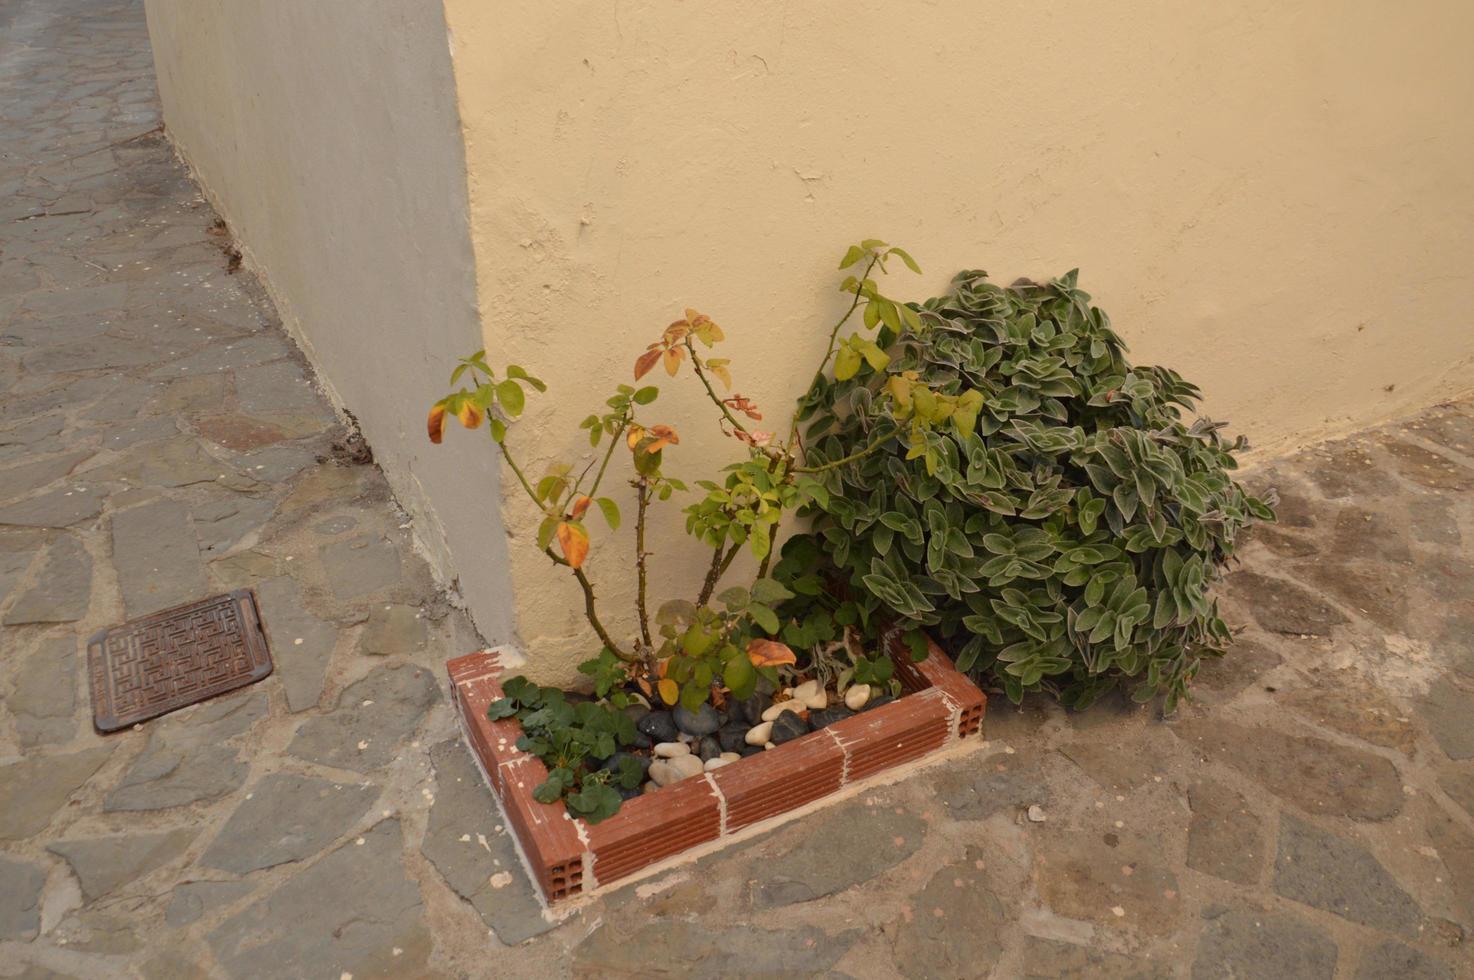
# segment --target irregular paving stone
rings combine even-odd
[[[1416,935],[1422,912],[1413,900],[1371,854],[1361,846],[1331,834],[1286,813],[1282,815],[1278,851],[1275,864],[1274,889],[1278,894],[1365,925],[1405,935]]]
[[[179,928],[191,924],[215,909],[232,903],[252,891],[254,887],[253,883],[242,881],[192,881],[178,885],[172,890],[169,903],[165,910],[165,920],[169,925]]]
[[[99,442],[102,449],[117,451],[143,443],[167,439],[177,434],[179,430],[173,418],[159,417],[157,418],[134,419],[114,426],[106,430]]]
[[[1464,690],[1447,676],[1434,682],[1426,694],[1416,701],[1416,709],[1439,746],[1449,758],[1459,760],[1474,759],[1474,696],[1474,691]]]
[[[272,446],[238,456],[236,465],[255,479],[268,484],[282,483],[299,472],[315,463],[317,454],[309,449],[294,445],[290,446]]]
[[[235,490],[251,490],[257,482],[243,476],[230,467],[211,456],[191,437],[183,437],[151,447],[147,454],[133,454],[109,466],[90,471],[88,475],[99,474],[99,478],[116,479],[138,486],[153,488],[177,488],[205,484],[211,484]]]
[[[79,464],[94,455],[89,451],[79,451],[20,464],[0,470],[0,500],[7,500],[42,488],[72,473]]]
[[[1225,763],[1261,784],[1278,796],[1310,812],[1340,815],[1357,820],[1384,820],[1397,814],[1403,806],[1402,781],[1395,767],[1381,756],[1335,744],[1319,738],[1289,735],[1266,727],[1250,728],[1218,720],[1196,719],[1172,726],[1174,733],[1206,756]]]
[[[1044,755],[1033,749],[1014,753],[1001,753],[941,770],[932,778],[936,798],[940,800],[953,820],[982,820],[1002,812],[1017,810],[1032,804],[1047,804],[1051,797],[1049,785],[1042,775]]]
[[[299,584],[291,578],[282,577],[259,583],[256,592],[274,663],[274,672],[283,682],[290,712],[299,712],[315,706],[321,696],[327,665],[337,638],[336,628],[307,611],[301,601]]]
[[[69,534],[62,534],[53,540],[45,553],[35,586],[20,595],[3,617],[7,625],[75,622],[85,616],[90,602],[92,575],[92,559],[79,539]]]
[[[267,523],[275,509],[275,501],[269,498],[225,491],[219,494],[212,494],[204,501],[191,504],[190,510],[201,553],[207,558],[223,554],[243,540],[248,535],[258,531]]]
[[[1321,673],[1314,681],[1316,686],[1284,693],[1283,700],[1307,717],[1321,725],[1374,744],[1397,749],[1410,756],[1416,741],[1416,734],[1406,714],[1378,688],[1352,669]]]
[[[1331,553],[1339,557],[1381,562],[1408,563],[1412,557],[1405,535],[1399,526],[1387,515],[1356,506],[1348,506],[1337,515],[1331,543]]]
[[[1438,783],[1440,788],[1474,819],[1474,773],[1465,772],[1443,774],[1439,776]]]
[[[439,743],[429,751],[437,782],[427,830],[420,849],[453,890],[474,908],[503,944],[513,945],[552,929],[557,923],[544,919],[541,903],[517,856],[516,844],[501,821],[500,812],[473,759],[458,738]]]
[[[924,888],[908,903],[910,915],[904,915],[897,930],[893,953],[895,966],[903,976],[914,978],[981,976],[989,974],[1001,955],[1007,915],[984,873],[985,850],[969,846],[963,859],[944,866],[934,873]]]
[[[1389,940],[1378,945],[1364,954],[1352,980],[1454,980],[1455,974],[1451,968],[1404,944]]]
[[[1346,617],[1319,597],[1298,585],[1282,579],[1272,579],[1252,571],[1240,570],[1227,577],[1229,590],[1247,606],[1258,624],[1269,632],[1297,635],[1328,635],[1333,627],[1347,622]]]
[[[423,650],[427,639],[426,623],[418,607],[402,604],[387,604],[372,606],[360,640],[360,649],[364,654],[377,655],[409,654]]]
[[[725,928],[678,920],[647,922],[630,931],[605,923],[575,948],[571,974],[581,980],[600,980],[611,977],[679,976],[688,980],[725,980],[732,977],[807,977],[824,975],[862,935],[861,930],[849,930],[832,936],[815,927],[763,928],[759,942],[753,929],[745,924]]]
[[[45,638],[37,650],[24,660],[16,673],[12,692],[5,702],[15,719],[17,734],[22,747],[69,741],[75,731],[75,675],[79,654],[77,641],[70,636]]]
[[[239,369],[273,360],[288,355],[293,349],[283,336],[273,333],[251,336],[222,345],[214,345],[186,357],[174,358],[148,375],[151,380],[173,380],[196,374],[207,374]]]
[[[1450,502],[1446,500],[1432,499],[1412,500],[1407,508],[1414,538],[1423,543],[1455,547],[1462,543],[1462,536]]]
[[[1325,496],[1335,499],[1341,499],[1354,496],[1364,500],[1382,497],[1392,492],[1394,483],[1366,452],[1343,441],[1327,445],[1332,454],[1322,462],[1308,464],[1305,473]]]
[[[0,533],[0,602],[3,602],[5,598],[20,581],[33,561],[45,548],[45,538],[40,536],[41,532],[23,531],[25,532]]]
[[[403,869],[402,838],[399,820],[383,820],[358,841],[347,843],[292,877],[274,891],[223,922],[206,936],[216,959],[229,976],[245,978],[268,976],[325,977],[408,977],[422,974],[431,949],[431,937],[423,921],[424,908],[418,889]]]
[[[1189,825],[1187,864],[1189,868],[1227,880],[1251,886],[1258,882],[1266,851],[1261,819],[1249,807],[1245,797],[1223,784],[1211,781],[1202,781],[1188,788],[1188,800],[1192,815]]]
[[[925,825],[918,816],[899,806],[868,805],[859,797],[788,830],[788,846],[780,856],[762,861],[751,885],[752,906],[763,910],[808,901],[840,892],[871,879],[904,861],[919,849],[924,839]]]
[[[285,360],[236,371],[235,381],[239,410],[248,415],[258,415],[287,412],[321,413],[325,406],[325,398],[313,387],[305,367],[292,360]]]
[[[175,501],[162,499],[114,513],[112,517],[113,560],[128,619],[136,618],[205,597],[211,590],[187,508]]]
[[[1244,908],[1229,910],[1219,908],[1209,910],[1192,969],[1193,980],[1333,980],[1338,953],[1336,944],[1324,930],[1298,918],[1280,913]]]
[[[64,528],[96,518],[101,512],[104,495],[99,487],[79,484],[55,490],[0,508],[0,525]]]
[[[1160,763],[1172,749],[1170,736],[1158,728],[1107,741],[1095,738],[1068,743],[1058,748],[1060,752],[1104,788],[1122,790],[1134,790],[1151,781],[1161,770]]]
[[[1400,440],[1386,439],[1382,445],[1394,459],[1394,468],[1405,478],[1427,488],[1466,491],[1474,488],[1474,469],[1467,468],[1440,454]]]
[[[31,862],[0,855],[0,940],[30,941],[39,931],[41,894],[47,877],[46,869]]]
[[[1268,646],[1253,640],[1237,638],[1222,657],[1204,657],[1193,682],[1195,688],[1205,688],[1228,698],[1235,696],[1257,682],[1262,676],[1283,663],[1283,657]]]
[[[400,579],[400,563],[397,550],[391,541],[372,535],[361,535],[351,539],[326,544],[321,547],[321,557],[331,586],[340,599],[351,599],[396,584]]]
[[[1176,926],[1181,907],[1179,886],[1160,839],[1117,835],[1116,845],[1103,849],[1097,836],[1044,824],[1036,846],[1035,879],[1041,898],[1058,914],[1116,928],[1127,927],[1152,935],[1168,935]]]
[[[273,773],[260,780],[247,799],[240,804],[197,863],[202,866],[241,874],[309,858],[345,834],[368,810],[380,794],[376,785],[355,786],[287,773]]]
[[[164,832],[114,836],[104,838],[63,840],[48,845],[47,849],[65,859],[78,879],[84,900],[90,903],[121,886],[166,864],[182,854],[198,833],[198,828],[182,828]]]
[[[185,714],[173,716],[156,726],[145,749],[104,802],[103,811],[137,811],[161,809],[217,799],[237,789],[245,780],[249,767],[239,759],[237,751],[223,742],[245,730],[267,713],[267,701],[263,691],[243,696],[215,700]]]
[[[1465,922],[1474,918],[1474,836],[1450,815],[1438,807],[1427,806],[1424,823],[1428,838],[1448,872],[1445,879],[1464,910]]]
[[[43,452],[61,448],[54,444],[54,438],[64,430],[66,424],[65,417],[58,413],[30,419],[7,427],[0,431],[0,460],[33,457]]]
[[[283,442],[290,438],[284,430],[268,422],[240,415],[229,415],[202,420],[196,424],[195,429],[203,437],[214,443],[236,451],[248,451]]]
[[[439,687],[429,671],[412,665],[378,667],[363,679],[342,690],[333,713],[307,720],[299,728],[287,751],[293,756],[325,765],[365,772],[388,763],[397,755],[398,741],[413,731],[425,714],[440,698]]]
[[[1298,575],[1390,632],[1400,630],[1406,624],[1408,607],[1406,569],[1395,571],[1343,562],[1320,562],[1298,569]]]
[[[1174,975],[1170,965],[1150,962],[1098,949],[1032,936],[1025,936],[1023,954],[1024,980],[1126,980],[1170,980]]]
[[[113,745],[107,745],[64,755],[36,756],[0,768],[0,839],[17,840],[29,837],[43,829],[50,821],[53,815],[106,761],[111,754]]]

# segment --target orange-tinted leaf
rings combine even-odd
[[[469,398],[462,403],[457,413],[457,417],[466,428],[473,429],[478,428],[484,417],[484,412]]]
[[[654,440],[644,447],[643,451],[651,453],[661,451],[666,445],[679,444],[680,439],[674,428],[668,425],[661,424],[651,427],[649,434]]]
[[[439,445],[442,441],[446,410],[443,403],[437,403],[430,409],[427,426],[429,438],[434,443]]]
[[[766,639],[752,639],[747,646],[747,656],[755,667],[764,667],[795,664],[796,660],[794,652],[786,645],[777,641]]]
[[[679,698],[679,686],[672,678],[662,678],[658,684],[658,688],[661,699],[668,705],[675,705]]]
[[[588,509],[594,499],[587,495],[579,495],[573,502],[570,512],[571,517],[575,520],[581,520],[584,514]]]
[[[681,348],[671,347],[664,352],[664,365],[668,375],[672,376],[676,375],[683,358],[684,352]]]
[[[667,346],[676,344],[683,340],[690,331],[691,324],[684,320],[678,320],[671,323],[664,332],[663,338]]]
[[[557,526],[556,535],[565,558],[573,569],[580,568],[587,556],[589,548],[589,540],[586,532],[577,524],[562,522]]]
[[[634,370],[634,376],[637,381],[651,370],[661,359],[662,351],[658,348],[646,352],[637,359]]]

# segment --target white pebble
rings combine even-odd
[[[699,757],[691,755],[685,755],[676,757],[668,761],[667,765],[674,773],[676,779],[687,778],[701,773],[704,769],[704,764]]]
[[[810,680],[802,683],[793,689],[792,696],[797,699],[804,700],[820,692],[821,690],[816,680]]]
[[[673,758],[690,754],[690,748],[687,744],[679,742],[662,742],[654,745],[653,751],[656,756],[664,758]]]
[[[1027,810],[1027,817],[1030,822],[1040,823],[1045,822],[1046,816],[1042,808],[1037,805],[1030,805]]]
[[[720,757],[716,757],[706,761],[704,765],[705,771],[712,771],[727,765],[731,764],[731,760]]]
[[[719,758],[729,762],[734,762],[739,761],[742,757],[738,752],[724,752],[720,754]]]
[[[805,708],[805,704],[800,700],[795,699],[780,702],[771,706],[763,712],[761,717],[764,722],[774,721],[783,711],[802,712]]]
[[[766,721],[754,727],[748,731],[745,737],[746,743],[750,745],[763,745],[769,742],[773,726],[771,721]]]
[[[855,684],[847,689],[844,699],[845,705],[851,710],[857,711],[864,707],[871,697],[871,687],[867,684]]]

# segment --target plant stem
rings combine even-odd
[[[647,651],[653,650],[647,607],[647,574],[645,544],[646,515],[649,499],[649,487],[648,478],[641,476],[636,483],[638,505],[636,531],[636,557],[638,576],[637,610],[642,640]]]
[[[612,638],[598,618],[595,607],[595,595],[592,584],[581,569],[573,568],[572,571],[584,594],[586,617],[599,639],[618,659],[630,663],[640,663],[640,658],[623,650]],[[549,547],[544,551],[555,564],[571,567],[566,559],[558,555]]]
[[[724,552],[723,548],[719,545],[714,548],[711,564],[706,575],[701,591],[696,601],[696,606],[705,606],[710,599],[716,586],[731,564],[740,548],[739,544],[734,543],[731,547]]]
[[[622,661],[631,662],[638,662],[638,658],[624,651],[613,639],[603,625],[597,614],[595,604],[595,595],[592,584],[581,568],[573,568],[566,559],[558,555],[549,547],[544,549],[545,554],[556,564],[565,566],[571,569],[584,594],[586,618],[603,644]],[[503,458],[508,464],[531,499],[542,506],[528,481],[503,441],[500,445]]]
[[[842,458],[812,467],[797,467],[792,472],[809,474],[824,472],[844,465],[862,458],[879,448],[898,434],[892,433],[876,439],[863,448]]]
[[[695,348],[689,336],[685,340],[685,345],[691,356],[693,367],[698,377],[703,384],[710,398],[719,409],[728,423],[738,430],[747,434],[748,430],[735,417],[724,402],[716,393],[706,374]]]
[[[864,284],[869,278],[872,270],[879,260],[879,255],[873,255],[856,285],[851,304],[831,329],[825,356],[816,370],[815,381],[818,381],[834,353],[838,332],[848,320],[858,306],[863,293]],[[794,442],[797,436],[798,422],[798,409],[795,409],[791,424],[790,433],[786,450],[791,453]]]
[[[622,438],[630,423],[630,417],[628,413],[613,435],[588,496],[595,496],[604,476],[606,470],[615,448]]]

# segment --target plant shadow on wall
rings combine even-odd
[[[687,531],[711,548],[709,567],[688,598],[670,599],[648,612],[646,531],[648,510],[692,489],[665,471],[666,455],[681,442],[675,427],[648,417],[660,389],[623,385],[581,425],[596,453],[579,472],[562,463],[535,480],[520,466],[507,429],[542,382],[514,364],[499,376],[479,351],[457,364],[450,383],[469,382],[431,407],[428,435],[438,444],[448,416],[472,430],[485,424],[521,487],[544,514],[536,545],[577,580],[600,652],[579,667],[592,680],[592,696],[508,678],[490,717],[516,717],[524,731],[518,747],[543,759],[550,776],[534,796],[595,822],[615,813],[623,799],[728,764],[892,699],[900,693],[887,650],[894,636],[915,660],[926,656],[928,631],[969,671],[1001,687],[1015,703],[1030,691],[1046,691],[1080,709],[1126,679],[1141,702],[1162,694],[1170,714],[1205,655],[1220,654],[1230,635],[1208,591],[1241,529],[1255,519],[1273,519],[1271,503],[1250,496],[1228,476],[1243,441],[1226,442],[1212,421],[1183,422],[1199,393],[1171,370],[1129,366],[1124,346],[1070,274],[1056,281],[997,287],[982,272],[961,272],[948,295],[916,304],[882,295],[876,277],[896,262],[921,272],[906,251],[869,239],[849,248],[840,265],[848,307],[828,333],[827,349],[784,434],[757,429],[763,412],[732,387],[730,362],[710,355],[725,334],[709,317],[688,309],[634,363],[635,382],[660,369],[673,378],[687,368],[711,400],[716,424],[745,449],[745,458],[695,485],[697,500],[685,507]],[[635,518],[636,636],[613,637],[603,624],[585,564],[591,547],[590,513],[617,530],[623,509],[605,490],[615,455],[626,455]],[[722,589],[723,578],[743,547],[758,561],[754,580]],[[809,524],[775,551],[784,516],[793,511]],[[863,327],[840,337],[858,311]]]

